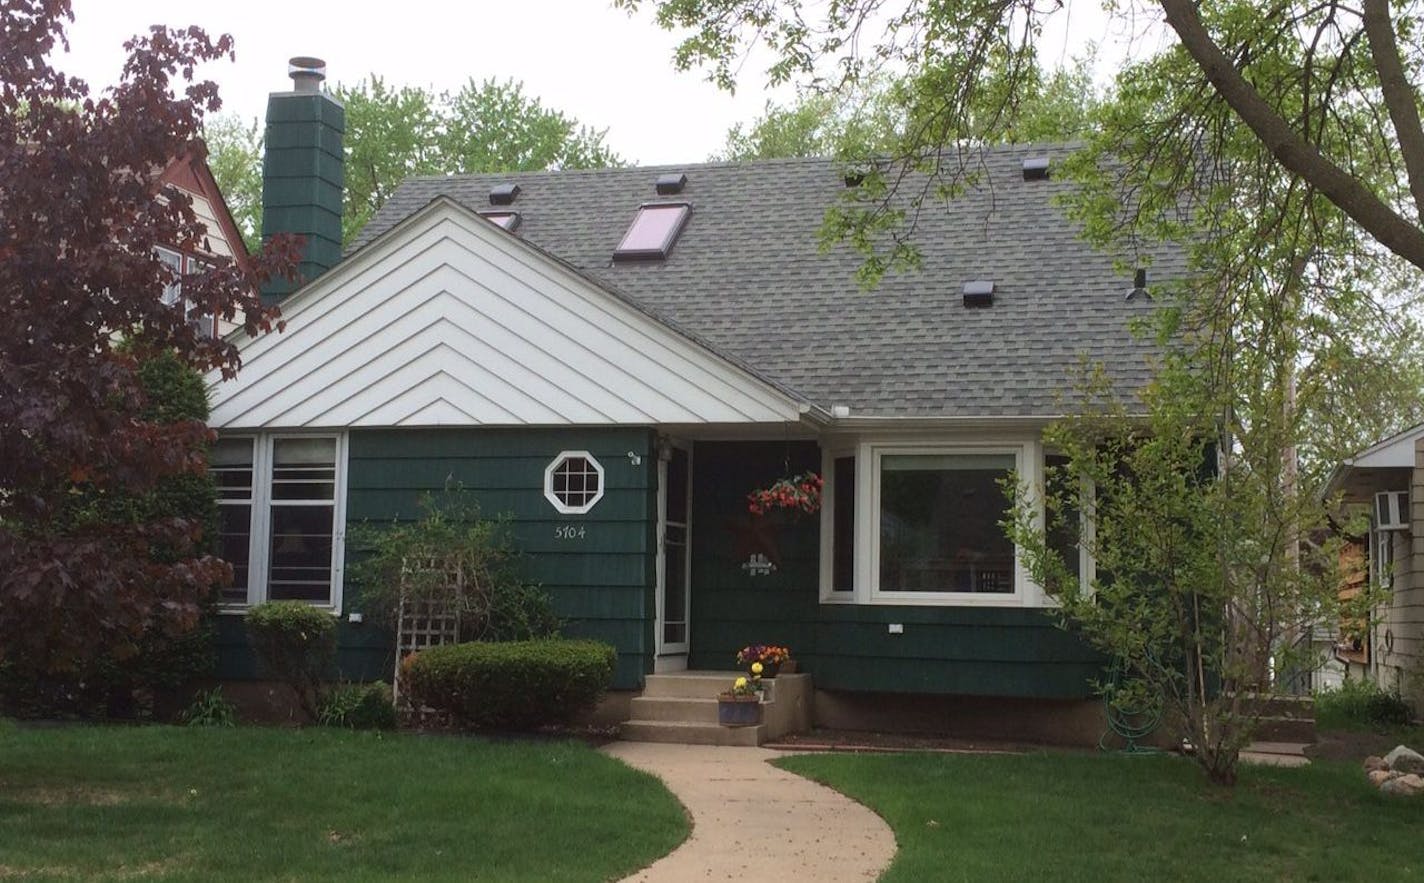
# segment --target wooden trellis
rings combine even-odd
[[[436,646],[459,642],[462,603],[467,588],[462,563],[429,560],[413,568],[408,562],[403,566],[396,641],[397,651],[393,681],[395,703],[398,711],[407,722],[425,722],[439,715],[432,709],[413,706],[402,683],[402,663],[410,654]],[[441,585],[451,590],[439,598],[409,597],[410,581],[419,573],[423,582],[432,572],[441,576]]]

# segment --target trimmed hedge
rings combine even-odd
[[[611,683],[617,655],[613,646],[595,641],[548,639],[532,641],[486,643],[477,642],[435,647],[409,657],[404,664],[404,683],[416,702],[450,714],[457,724],[476,728],[523,729],[567,722],[576,714],[592,707]]]
[[[248,611],[245,618],[249,638],[261,669],[268,675],[286,683],[292,688],[301,707],[312,719],[316,719],[319,712],[316,704],[320,685],[334,664],[336,653],[336,622],[332,614],[300,601],[273,601],[256,605]]]

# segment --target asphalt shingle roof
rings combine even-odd
[[[855,415],[996,417],[1056,415],[1083,359],[1103,362],[1122,389],[1144,383],[1153,346],[1130,335],[1128,323],[1154,308],[1150,300],[1125,301],[1132,274],[1115,271],[1113,257],[1085,244],[1054,199],[1072,184],[1055,180],[1023,181],[1020,162],[1031,156],[1066,156],[1064,147],[1018,145],[985,150],[977,183],[952,200],[926,200],[913,239],[923,254],[920,269],[889,275],[873,290],[862,289],[854,276],[864,258],[843,244],[823,252],[818,234],[827,208],[845,193],[843,170],[831,160],[803,159],[743,163],[413,178],[404,182],[352,245],[355,251],[440,195],[477,210],[489,210],[488,192],[496,183],[517,182],[522,189],[513,207],[523,218],[516,234],[636,301],[653,313],[824,408],[847,404]],[[665,262],[614,262],[611,255],[642,203],[690,201],[693,214]],[[963,283],[980,278],[996,282],[992,308],[966,308],[962,302]],[[1181,256],[1163,250],[1152,256],[1152,283],[1182,273]],[[652,186],[659,173],[686,171],[687,188],[676,197],[657,197]]]

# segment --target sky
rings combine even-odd
[[[122,42],[153,24],[200,25],[211,35],[231,33],[236,41],[236,61],[211,64],[202,73],[219,84],[225,111],[250,119],[263,116],[267,93],[288,89],[287,59],[302,54],[325,59],[330,82],[352,83],[374,72],[393,84],[456,90],[470,78],[523,81],[526,93],[596,129],[607,129],[607,144],[627,161],[646,164],[702,161],[723,146],[729,126],[757,118],[769,98],[783,102],[795,97],[790,86],[774,92],[765,89],[766,57],[748,59],[735,95],[716,89],[700,71],[676,72],[671,58],[678,37],[657,27],[648,8],[631,16],[605,0],[445,0],[407,0],[381,5],[323,0],[227,0],[74,0],[75,20],[68,29],[71,52],[54,60],[60,69],[98,88],[116,81],[123,62]],[[1091,41],[1124,47],[1095,3],[1080,2],[1047,33],[1045,63],[1071,60]],[[1109,48],[1099,69],[1108,70],[1123,48]]]

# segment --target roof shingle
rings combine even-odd
[[[1068,149],[1038,146],[989,147],[978,182],[951,200],[926,199],[914,235],[923,260],[918,270],[889,275],[872,291],[859,286],[854,275],[864,259],[845,244],[822,251],[819,232],[826,211],[844,192],[844,171],[830,159],[798,159],[744,163],[412,178],[403,183],[352,245],[356,250],[441,195],[474,209],[487,209],[491,185],[515,181],[522,188],[514,207],[523,217],[517,234],[737,360],[824,408],[847,404],[857,416],[1055,416],[1082,360],[1102,362],[1121,389],[1136,389],[1147,379],[1153,346],[1132,336],[1127,325],[1154,309],[1150,299],[1125,300],[1132,276],[1115,270],[1113,257],[1084,243],[1054,200],[1073,184],[1056,180],[1023,181],[1022,160],[1034,156],[1063,157]],[[665,262],[613,262],[612,254],[641,203],[658,201],[653,186],[660,173],[686,171],[687,187],[674,199],[692,203],[692,215]],[[993,306],[965,308],[962,285],[971,280],[995,281]],[[1153,282],[1183,273],[1180,255],[1165,249],[1153,256]]]

